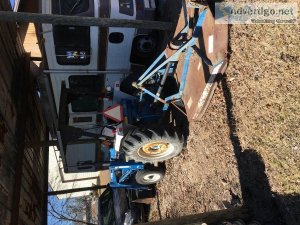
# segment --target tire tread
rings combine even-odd
[[[138,161],[136,162],[151,163],[162,162],[177,155],[182,151],[183,145],[183,135],[181,134],[172,127],[164,127],[161,126],[157,127],[138,127],[131,131],[127,135],[122,142],[122,149],[130,160]],[[170,154],[170,157],[166,156],[159,158],[154,159],[152,158],[143,158],[138,155],[138,151],[144,144],[148,143],[153,140],[162,141],[166,141],[173,144],[175,148],[175,153]]]

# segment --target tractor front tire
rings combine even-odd
[[[135,174],[135,179],[138,184],[144,185],[148,185],[155,184],[160,181],[164,178],[165,172],[163,168],[159,167],[151,167],[151,168],[143,170],[137,171],[136,176]]]
[[[129,160],[133,160],[137,162],[147,163],[151,163],[162,162],[178,155],[182,151],[184,140],[183,135],[179,134],[173,127],[157,127],[153,128],[149,127],[138,127],[127,134],[122,143],[122,148],[126,155]]]

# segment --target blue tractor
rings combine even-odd
[[[40,79],[41,92],[45,99],[45,106],[48,113],[50,132],[52,137],[57,140],[64,171],[68,173],[89,172],[103,170],[110,170],[110,188],[143,189],[162,180],[165,173],[164,168],[161,163],[180,154],[183,148],[185,140],[182,130],[176,124],[170,122],[170,105],[185,118],[191,111],[193,115],[199,114],[206,108],[214,89],[213,82],[217,74],[222,74],[226,67],[226,54],[214,43],[223,28],[212,29],[214,22],[212,14],[207,5],[202,1],[190,1],[189,5],[183,4],[181,24],[177,25],[177,33],[169,48],[158,55],[153,53],[158,50],[159,35],[153,31],[141,31],[128,28],[115,28],[99,29],[95,27],[86,27],[47,25],[43,24],[42,48],[45,53],[44,74]],[[83,15],[80,10],[86,10],[88,16],[97,16],[95,4],[92,0],[79,7],[82,1],[78,1],[73,7],[61,5],[57,0],[57,7],[43,7],[44,13],[71,13],[75,15]],[[110,14],[129,19],[136,19],[138,7],[128,1],[121,1],[125,3],[117,6],[115,12],[111,10]],[[151,1],[144,6],[144,10],[153,12],[156,7],[155,1]],[[209,18],[207,27],[208,33],[202,28],[208,14]],[[204,75],[202,84],[194,72]],[[209,46],[206,51],[200,49],[199,43]],[[118,66],[127,66],[127,60],[129,70],[123,70]],[[116,10],[126,6],[126,11]],[[64,6],[71,9],[61,10]],[[133,38],[133,42],[128,41],[129,37]],[[54,32],[45,32],[50,28]],[[227,50],[227,43],[225,39],[224,44]],[[125,52],[128,46],[131,51]],[[153,60],[149,63],[150,55]],[[101,52],[105,48],[107,52]]]

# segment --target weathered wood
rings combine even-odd
[[[4,11],[0,11],[0,21],[13,22],[26,22],[41,23],[59,25],[87,26],[110,27],[127,27],[144,29],[163,30],[169,31],[174,29],[175,25],[174,23],[158,21],[138,20],[118,19],[100,18],[90,17],[72,16],[58,15],[48,14],[30,13],[16,12]]]
[[[42,117],[39,107],[39,100],[36,95],[34,87],[34,79],[32,75],[28,73],[29,63],[29,59],[27,56],[27,62],[24,61],[25,51],[19,36],[16,23],[10,23],[0,22],[0,117],[0,225],[22,224],[35,225],[45,224],[46,217],[46,213],[47,196],[43,194],[47,191],[47,176],[45,176],[46,167],[45,162],[47,153],[41,148],[36,147],[32,148],[26,148],[23,143],[28,143],[34,140],[39,141],[43,141],[46,135],[45,122]],[[9,0],[0,1],[0,10],[9,10]],[[28,91],[24,91],[24,87],[28,87]],[[27,63],[27,75],[25,68]]]
[[[23,41],[23,45],[26,51],[31,53],[31,61],[36,60],[42,61],[42,58],[40,48],[38,44],[37,34],[35,25],[32,23],[19,23],[19,27],[20,37]]]
[[[230,221],[236,219],[249,219],[249,210],[246,208],[243,207],[239,208],[233,208],[224,210],[209,212],[192,215],[184,216],[177,218],[170,219],[140,224],[143,225],[190,225],[206,223],[209,224],[216,224],[225,221]]]
[[[11,225],[18,225],[19,219],[19,210],[20,198],[22,189],[21,187],[22,183],[24,150],[25,148],[25,137],[26,121],[28,110],[25,110],[27,105],[27,99],[25,94],[21,94],[27,92],[28,88],[26,76],[30,75],[29,74],[29,54],[24,61],[28,63],[28,64],[25,68],[25,73],[19,78],[23,85],[19,93],[20,103],[17,108],[20,113],[18,114],[16,126],[19,127],[15,134],[17,141],[17,152],[15,172],[16,172],[14,185],[13,190],[14,194],[13,197],[12,208],[14,209],[11,215]]]

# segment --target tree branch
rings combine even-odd
[[[96,224],[80,220],[73,218],[68,217],[57,211],[54,207],[50,201],[48,201],[48,203],[50,206],[52,211],[48,210],[49,213],[55,218],[59,220],[62,220],[69,221],[82,223],[88,225],[98,225]]]

